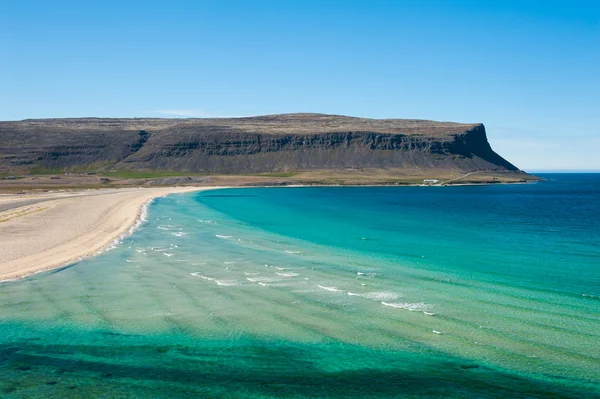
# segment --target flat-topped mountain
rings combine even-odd
[[[223,174],[245,174],[356,169],[427,170],[453,171],[458,173],[481,172],[500,172],[526,175],[509,162],[493,151],[488,142],[484,125],[399,119],[369,119],[342,116],[304,113],[235,118],[170,119],[150,118],[115,119],[97,118],[40,119],[11,122],[0,122],[0,172],[26,172],[42,168],[66,171],[94,170],[99,171],[123,170],[144,171],[168,170],[190,173]]]

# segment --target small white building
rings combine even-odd
[[[435,179],[425,179],[423,182],[426,184],[435,184],[440,182],[439,180]]]

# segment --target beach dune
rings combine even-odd
[[[59,268],[87,256],[93,255],[127,232],[139,217],[143,205],[152,199],[169,194],[203,190],[208,188],[188,187],[163,187],[159,188],[137,188],[93,190],[75,192],[60,192],[23,195],[8,195],[0,196],[0,281],[24,277],[41,271]]]

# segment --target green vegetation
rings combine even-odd
[[[185,172],[173,171],[141,171],[121,170],[117,170],[119,171],[102,172],[98,174],[107,177],[122,178],[139,179],[152,178],[170,177],[183,176],[198,176],[203,174]]]
[[[29,170],[29,174],[34,175],[48,175],[69,173],[80,174],[90,173],[91,174],[98,174],[102,173],[101,171],[106,170],[117,162],[113,160],[111,161],[100,161],[81,165],[77,165],[61,168],[55,167],[51,168],[47,167],[41,167],[41,166],[32,168]]]
[[[61,174],[65,173],[65,169],[63,168],[52,168],[40,167],[36,167],[29,170],[29,174],[34,175],[48,175]]]
[[[272,173],[263,173],[258,175],[258,176],[271,177],[292,177],[296,175],[298,173],[292,172],[274,172]]]
[[[110,160],[108,161],[99,161],[88,164],[78,165],[69,167],[65,169],[66,172],[77,173],[97,173],[95,174],[101,173],[101,171],[107,170],[117,162],[116,160]]]
[[[9,172],[0,172],[0,178],[13,178],[20,179],[24,177],[20,174],[17,174]]]

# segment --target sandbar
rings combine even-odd
[[[155,188],[130,188],[41,193],[37,194],[5,195],[0,196],[0,281],[22,278],[43,271],[60,268],[84,258],[98,253],[121,236],[127,233],[139,218],[142,207],[152,199],[170,194],[213,189],[217,187],[159,187]]]

